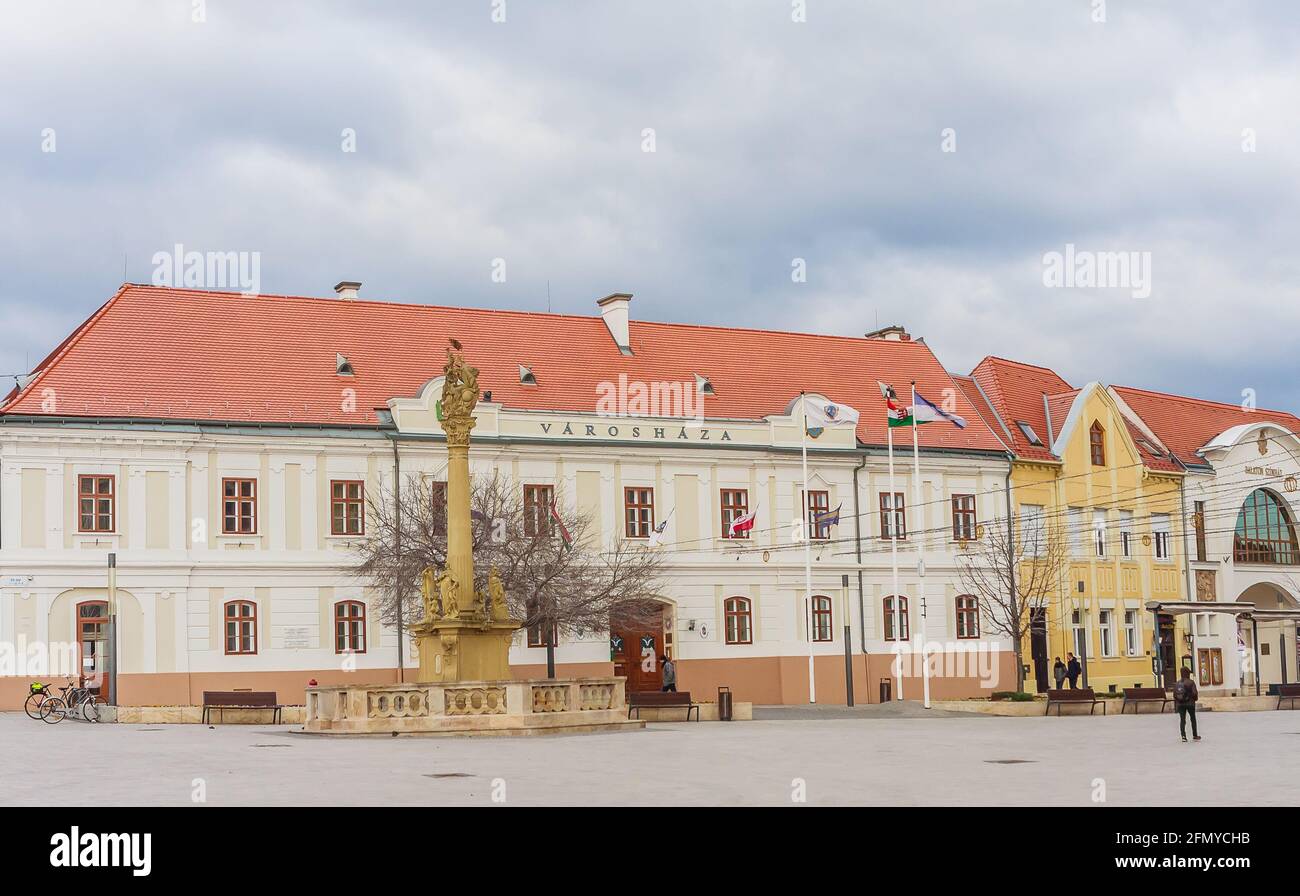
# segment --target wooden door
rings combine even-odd
[[[1036,688],[1038,693],[1045,693],[1049,688],[1049,668],[1046,611],[1044,608],[1031,608],[1030,612],[1031,648],[1031,654],[1034,667]]]
[[[614,664],[614,675],[627,678],[626,692],[660,691],[662,687],[662,671],[659,659],[663,652],[662,632],[649,629],[643,625],[611,631],[611,658]]]

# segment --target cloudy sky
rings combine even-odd
[[[594,315],[596,297],[631,291],[635,318],[858,334],[894,322],[927,339],[950,369],[965,372],[987,353],[1051,365],[1073,383],[1096,379],[1236,401],[1250,387],[1262,406],[1300,409],[1295,359],[1300,327],[1300,6],[1295,3],[1104,0],[806,0],[806,22],[792,0],[477,0],[412,3],[161,0],[105,3],[63,1],[0,7],[6,50],[0,61],[0,374],[25,372],[126,280],[149,282],[154,253],[172,249],[260,252],[262,292],[329,296],[336,280],[359,279],[366,298],[539,310],[553,310]],[[1044,286],[1044,254],[1077,251],[1149,253],[1151,290]],[[504,259],[505,282],[493,281],[493,259]],[[796,258],[806,263],[806,282],[791,278]]]

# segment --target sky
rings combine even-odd
[[[407,302],[596,314],[596,298],[632,292],[632,318],[856,335],[893,323],[926,340],[950,370],[965,373],[989,353],[1052,367],[1074,384],[1097,380],[1238,402],[1249,389],[1260,406],[1300,411],[1300,377],[1293,376],[1300,321],[1300,3],[1103,0],[734,0],[384,2],[193,0],[59,2],[0,5],[0,282],[0,375],[26,373],[123,283],[153,280],[159,251],[257,252],[261,293],[330,296],[337,280],[362,280],[362,297]],[[1051,277],[1053,252],[1085,265],[1092,253],[1125,253],[1129,277],[1089,287],[1085,276]]]

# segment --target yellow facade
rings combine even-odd
[[[1095,383],[1081,390],[1071,404],[1060,403],[1065,419],[1052,421],[1053,450],[1060,462],[1016,460],[1012,472],[1013,500],[1018,518],[1026,504],[1043,507],[1044,518],[1066,542],[1067,557],[1060,563],[1059,584],[1045,599],[1047,686],[1056,687],[1052,667],[1058,655],[1064,662],[1071,650],[1086,663],[1087,685],[1100,692],[1127,687],[1156,685],[1152,662],[1154,618],[1144,607],[1149,600],[1184,600],[1184,542],[1180,494],[1181,473],[1152,471],[1126,426],[1119,409],[1105,387]],[[1025,690],[1034,691],[1037,675],[1031,634],[1025,640],[1023,656],[1028,669]],[[1101,465],[1093,462],[1090,433],[1099,424],[1104,457]],[[1182,633],[1175,631],[1172,644],[1181,645]],[[1078,631],[1088,633],[1080,650]]]

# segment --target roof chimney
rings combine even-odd
[[[358,291],[362,284],[358,281],[341,281],[333,287],[339,297],[345,300],[354,300],[358,298]]]
[[[891,325],[865,334],[863,338],[870,339],[907,342],[911,340],[911,336],[902,326],[896,325]]]
[[[615,293],[597,301],[604,321],[621,353],[625,355],[631,355],[629,332],[629,306],[632,295]]]

